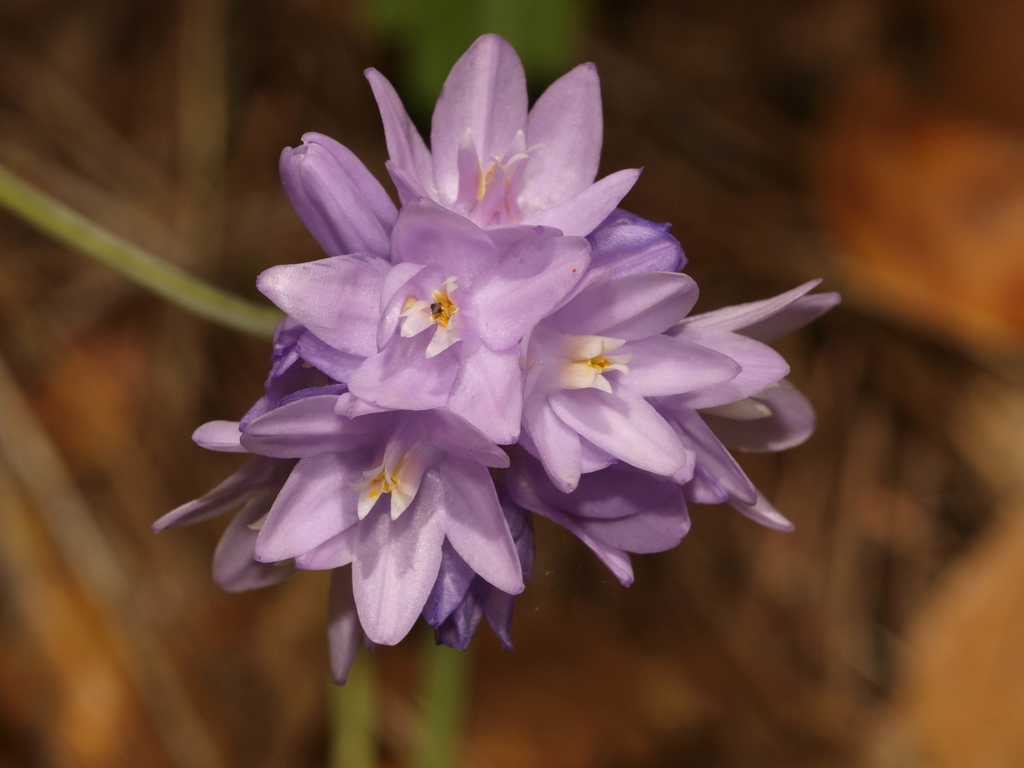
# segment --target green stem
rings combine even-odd
[[[331,768],[372,768],[376,767],[376,715],[377,711],[376,690],[373,666],[367,653],[360,651],[344,686],[332,686],[332,737],[330,763]]]
[[[0,204],[47,235],[101,262],[136,283],[175,304],[213,322],[263,338],[272,338],[274,330],[282,316],[277,310],[253,303],[210,285],[112,233],[20,179],[0,165]]]
[[[435,644],[432,630],[427,635],[429,645],[424,650],[420,683],[421,729],[420,740],[413,758],[413,768],[453,768],[458,764],[457,755],[466,701],[468,676],[467,653]]]

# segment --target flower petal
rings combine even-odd
[[[520,223],[524,225],[539,225],[550,226],[558,229],[568,236],[585,236],[590,234],[617,206],[636,182],[640,174],[640,169],[625,169],[609,175],[582,191],[552,207],[524,217]]]
[[[609,546],[629,552],[648,553],[665,551],[678,545],[690,530],[690,521],[681,488],[677,486],[673,495],[659,504],[634,515],[616,519],[578,517],[576,521],[580,527],[595,539]]]
[[[813,432],[816,421],[815,412],[807,400],[794,386],[783,380],[753,397],[755,401],[765,403],[771,412],[771,416],[752,420],[739,420],[703,414],[704,420],[723,443],[730,448],[750,452],[774,452],[788,449],[804,442]]]
[[[360,621],[366,635],[375,644],[394,645],[408,633],[422,609],[436,579],[441,561],[441,549],[444,538],[444,489],[436,471],[427,471],[414,502],[397,520],[391,520],[386,505],[380,504],[358,525],[353,566],[353,589]]]
[[[368,451],[329,453],[301,458],[278,495],[260,532],[256,548],[256,558],[264,563],[294,558],[310,550],[357,523],[358,492],[352,489],[349,484],[363,480],[363,472],[371,466],[374,458]]]
[[[449,206],[455,201],[458,189],[458,148],[468,128],[481,159],[485,164],[492,158],[503,158],[517,131],[526,128],[528,104],[525,75],[519,58],[510,44],[499,36],[490,34],[479,37],[453,67],[445,82],[432,117],[431,140],[434,172],[439,202]]]
[[[205,423],[195,430],[192,436],[193,441],[202,447],[212,451],[244,453],[248,452],[240,443],[241,433],[238,422],[218,420]]]
[[[526,144],[530,151],[519,196],[519,203],[524,213],[532,213],[549,208],[584,190],[592,184],[597,174],[603,135],[603,123],[599,79],[595,65],[587,62],[579,66],[557,80],[541,95],[529,113],[526,134]]]
[[[287,148],[281,153],[280,168],[284,189],[295,211],[329,256],[352,253],[372,253],[386,256],[390,251],[389,236],[398,212],[382,186],[350,150],[327,136],[315,133],[308,133],[303,136],[303,146],[295,149]]]
[[[467,288],[478,274],[493,267],[497,261],[497,249],[485,232],[468,219],[444,208],[429,200],[421,199],[405,205],[394,228],[392,240],[393,260],[397,263],[436,264],[441,267],[446,277],[456,276],[460,288]]]
[[[263,272],[256,281],[259,290],[323,341],[344,352],[366,357],[376,352],[376,339],[381,289],[384,278],[391,266],[385,259],[370,255],[355,254],[339,256],[302,264],[277,266]]]
[[[399,169],[410,176],[433,198],[436,194],[434,184],[433,164],[430,152],[427,148],[423,139],[409,117],[396,91],[389,81],[377,70],[371,68],[364,71],[376,99],[384,127],[386,143],[391,162]]]
[[[295,570],[291,562],[263,563],[254,560],[254,550],[258,533],[248,527],[266,513],[274,499],[274,493],[264,492],[249,502],[230,523],[219,541],[213,557],[213,580],[226,592],[239,592],[271,585],[293,574]]]
[[[729,504],[742,514],[764,526],[777,530],[786,532],[794,530],[793,524],[773,507],[763,495],[758,492],[756,502],[750,506],[736,499],[730,499]]]
[[[532,396],[524,402],[523,431],[520,442],[527,443],[527,447],[541,460],[550,479],[561,492],[568,493],[574,490],[579,482],[582,471],[582,456],[581,441],[578,433],[558,417],[545,396]]]
[[[471,584],[477,575],[473,570],[457,553],[450,542],[446,540],[442,547],[442,560],[436,581],[423,609],[423,616],[429,625],[437,627],[445,621],[466,597]]]
[[[295,558],[295,564],[297,568],[305,570],[325,570],[336,569],[350,564],[354,557],[354,546],[357,530],[357,526],[352,526],[335,535],[304,553]]]
[[[739,374],[730,380],[678,396],[681,402],[694,409],[707,408],[729,404],[761,392],[782,379],[789,373],[789,365],[780,354],[767,345],[737,333],[708,328],[692,328],[688,326],[679,326],[671,330],[671,335],[720,352],[738,363],[741,368]]]
[[[669,395],[693,391],[720,384],[735,378],[740,372],[740,365],[725,355],[701,345],[659,334],[627,343],[615,351],[615,355],[630,355],[628,375],[617,374],[621,382],[636,394],[646,397]]]
[[[411,338],[395,337],[382,352],[370,356],[350,378],[349,388],[353,395],[370,403],[394,409],[411,410],[425,410],[444,407],[458,373],[457,356],[452,348],[428,359],[425,355],[431,339],[430,333],[422,333]]]
[[[285,458],[296,458],[363,447],[377,441],[380,430],[394,418],[389,414],[371,414],[354,420],[335,413],[338,395],[319,395],[296,400],[271,411],[250,423],[242,437],[243,444],[254,453]]]
[[[677,273],[659,272],[629,275],[592,285],[565,306],[543,321],[566,334],[604,336],[632,341],[664,332],[679,322],[696,302],[698,292],[696,284],[689,276]],[[672,335],[678,335],[675,328]]]
[[[472,353],[461,358],[458,373],[447,402],[447,409],[467,420],[496,444],[513,444],[518,439],[522,410],[522,374],[520,368],[518,346],[498,352],[493,351],[483,344],[478,344]]]
[[[670,224],[658,224],[641,218],[621,209],[616,209],[595,229],[587,237],[592,246],[590,269],[607,266],[613,268],[617,276],[650,272],[677,272],[686,262],[680,242],[669,233]]]
[[[496,493],[493,481],[486,468],[473,462],[446,458],[438,468],[445,489],[445,530],[447,538],[458,553],[477,574],[502,591],[512,594],[519,594],[524,588],[522,571],[515,545]]]
[[[328,603],[328,635],[332,676],[338,686],[346,683],[364,634],[359,622],[354,599],[350,572],[339,570],[332,572]]]
[[[555,414],[579,435],[610,454],[639,468],[661,475],[673,475],[687,464],[687,452],[668,423],[647,401],[622,387],[612,395],[595,388],[573,390],[559,390],[548,397]]]

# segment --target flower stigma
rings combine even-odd
[[[412,337],[433,326],[435,330],[426,351],[426,358],[432,358],[461,339],[454,317],[459,310],[459,306],[451,299],[457,288],[457,277],[451,276],[446,279],[439,289],[431,292],[429,301],[410,296],[404,304],[401,316],[404,320],[401,330],[401,335],[406,338]]]

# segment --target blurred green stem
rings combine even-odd
[[[420,685],[420,716],[421,726],[420,739],[413,757],[412,768],[454,768],[458,765],[457,754],[462,728],[468,685],[467,653],[444,646],[435,644],[433,630],[427,633],[427,646],[423,652]]]
[[[367,653],[360,651],[350,672],[347,683],[343,686],[332,686],[332,738],[330,764],[331,768],[373,768],[377,765],[376,756],[376,715],[377,711],[376,690],[373,665]]]
[[[27,183],[0,166],[0,204],[44,233],[78,251],[94,258],[136,283],[171,302],[208,320],[262,338],[272,338],[275,327],[283,316],[277,310],[253,303],[210,285],[114,234]]]

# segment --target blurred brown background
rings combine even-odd
[[[601,72],[606,116],[603,174],[626,166],[647,168],[625,207],[653,220],[673,222],[703,293],[698,310],[765,297],[817,275],[845,295],[842,307],[780,345],[821,417],[812,441],[786,454],[743,459],[754,480],[798,526],[792,535],[763,530],[725,508],[694,508],[692,533],[675,552],[635,558],[637,583],[625,590],[571,536],[540,522],[538,570],[517,607],[515,651],[503,652],[485,627],[471,650],[474,683],[462,765],[563,768],[813,766],[996,768],[1024,765],[1024,98],[1024,5],[997,0],[609,1],[587,5],[569,64],[593,59]],[[269,347],[188,317],[0,213],[0,766],[324,766],[328,749],[324,574],[306,573],[264,592],[225,596],[209,580],[209,562],[224,520],[153,536],[154,518],[211,487],[239,462],[194,447],[190,431],[205,419],[239,417],[260,393]],[[254,275],[270,265],[320,257],[278,187],[277,153],[310,129],[328,133],[349,146],[382,178],[386,150],[363,67],[402,72],[403,47],[374,33],[362,9],[340,0],[4,0],[0,5],[0,163],[122,235],[228,288],[255,299]],[[374,654],[382,680],[380,742],[383,765],[402,765],[416,724],[412,685],[422,637]]]

